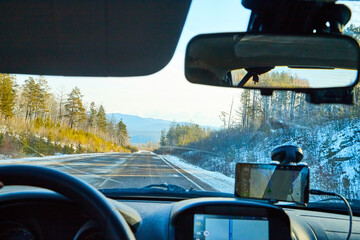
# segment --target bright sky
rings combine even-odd
[[[194,122],[203,125],[220,126],[221,122],[219,118],[221,111],[229,111],[233,97],[235,111],[240,90],[196,85],[187,82],[184,76],[184,56],[186,45],[191,38],[201,33],[245,31],[247,27],[250,11],[243,8],[240,0],[193,0],[186,23],[174,56],[170,63],[161,72],[145,77],[121,78],[104,78],[46,77],[50,86],[54,90],[63,88],[69,93],[74,86],[79,87],[84,97],[84,101],[89,104],[92,100],[97,104],[103,104],[107,113],[120,113],[165,119],[169,120]],[[19,80],[24,80],[27,76],[18,75]],[[360,4],[356,3],[360,12]],[[360,25],[360,21],[356,21],[356,25]]]

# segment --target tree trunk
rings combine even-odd
[[[293,121],[294,119],[294,113],[295,97],[295,92],[291,92],[291,96],[290,109],[290,120]]]

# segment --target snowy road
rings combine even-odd
[[[224,176],[219,176],[214,173],[202,170],[191,165],[179,162],[175,157],[157,155],[151,152],[143,152],[131,154],[125,153],[87,154],[26,159],[6,160],[1,160],[0,165],[7,164],[28,164],[48,167],[66,172],[87,182],[97,188],[122,188],[143,187],[152,184],[161,184],[163,183],[179,185],[187,189],[192,188],[196,190],[215,191],[226,191],[226,189],[233,189],[232,180]],[[224,179],[228,181],[230,186],[224,186]]]

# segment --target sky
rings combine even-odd
[[[234,104],[234,113],[238,107],[240,89],[234,89],[195,85],[188,82],[184,76],[184,58],[186,45],[192,37],[202,33],[227,32],[242,32],[246,30],[250,14],[249,10],[243,8],[240,0],[193,0],[188,16],[175,53],[171,61],[164,69],[157,73],[144,77],[118,78],[91,78],[46,76],[49,85],[54,93],[58,90],[63,89],[69,93],[75,86],[79,87],[84,97],[84,102],[88,104],[93,101],[98,105],[103,104],[107,113],[119,113],[164,119],[172,121],[192,122],[203,125],[220,127],[222,123],[219,116],[222,111],[229,112],[233,100]],[[20,83],[29,76],[16,75]],[[356,11],[360,11],[360,4],[352,3],[357,7]],[[354,24],[360,25],[359,18],[356,18]]]

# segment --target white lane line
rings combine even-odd
[[[82,171],[68,166],[61,164],[59,165],[61,166],[68,169],[81,173],[85,175],[92,176],[94,176],[98,178],[105,179],[109,181],[112,181],[117,183],[121,183],[120,181],[114,180],[115,179],[99,176],[98,175],[91,173]]]
[[[49,165],[54,165],[51,163],[56,163],[57,166],[59,166],[81,173],[85,175],[94,177],[102,179],[104,179],[103,183],[101,186],[107,182],[110,181],[117,183],[123,183],[120,181],[118,181],[114,179],[107,177],[100,176],[93,173],[85,172],[69,166],[65,164],[68,161],[84,160],[88,158],[99,157],[101,157],[109,155],[117,154],[118,153],[105,154],[101,153],[103,154],[86,154],[88,155],[83,154],[71,156],[66,156],[66,158],[65,159],[62,155],[63,158],[52,158],[46,162]],[[35,160],[28,161],[29,162],[42,163],[39,165],[46,165],[44,161],[45,156],[44,158],[40,158]],[[27,163],[27,160],[28,159],[10,159],[11,160],[15,160],[15,162],[20,162],[19,160],[21,160],[21,164],[23,162]],[[0,162],[3,163],[8,160],[4,160]],[[114,165],[118,165],[121,163],[118,163]],[[132,158],[135,156],[131,157]],[[58,161],[61,160],[63,161]]]
[[[201,190],[205,191],[205,189],[200,186],[192,180],[182,173],[177,169],[175,168],[171,165],[170,165],[166,159],[154,153],[154,154],[162,160],[169,166],[179,173],[179,174],[185,178]]]
[[[123,165],[124,167],[127,166],[129,161],[133,160],[136,156],[134,153],[133,156],[131,158],[127,159],[125,164],[122,163],[124,162],[119,162],[112,167],[111,169],[112,169],[119,166],[119,165]],[[100,188],[104,185],[109,181],[112,180],[117,182],[120,183],[120,181],[113,180],[112,178],[107,178],[107,179],[103,181],[103,182],[98,185],[98,188]]]

